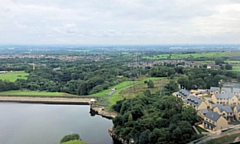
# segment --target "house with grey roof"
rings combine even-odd
[[[233,112],[230,106],[218,106],[214,108],[213,111],[218,113],[218,114],[222,116],[228,121],[233,121],[234,119],[234,117]]]
[[[203,124],[204,128],[214,131],[220,130],[223,129],[228,128],[228,122],[224,117],[220,115],[216,112],[210,111],[208,111],[208,114],[207,112],[204,118]]]
[[[211,98],[211,101],[215,104],[219,104],[228,105],[233,107],[239,104],[239,100],[238,100],[237,96],[231,93],[227,93],[223,94],[222,93],[220,94],[213,94]]]
[[[184,100],[184,104],[187,105],[193,106],[196,110],[208,109],[207,108],[207,104],[202,100],[201,99],[194,96],[189,96],[188,98]]]
[[[173,93],[173,95],[182,99],[183,100],[187,99],[190,95],[190,92],[184,89],[181,89],[180,91]]]
[[[235,94],[239,99],[240,97],[240,88],[233,88],[233,94]]]
[[[210,109],[212,109],[218,106],[224,106],[221,104],[211,104],[210,107]]]
[[[219,87],[210,87],[210,93],[211,95],[216,94],[223,93],[221,94],[232,93],[232,89],[230,88],[223,87],[222,86],[221,91]]]
[[[209,110],[207,109],[201,109],[203,110],[199,110],[197,114],[201,117],[204,118],[206,114],[207,114]]]
[[[235,119],[239,121],[240,119],[240,106],[236,106],[236,108],[235,106],[233,110]]]

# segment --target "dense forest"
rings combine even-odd
[[[133,139],[135,144],[164,144],[166,143],[171,144],[186,143],[198,138],[203,135],[197,135],[191,126],[196,122],[201,119],[197,116],[197,111],[191,107],[184,107],[181,99],[171,96],[160,96],[158,93],[150,95],[146,93],[136,97],[132,99],[125,99],[116,103],[113,107],[115,111],[119,112],[119,115],[113,119],[114,127],[114,132],[121,137],[125,139]]]

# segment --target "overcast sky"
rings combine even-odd
[[[240,44],[240,0],[0,0],[0,44],[219,44]]]

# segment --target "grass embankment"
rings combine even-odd
[[[167,84],[168,80],[169,79],[163,78],[152,78],[148,79],[145,79],[140,81],[136,84],[128,87],[126,87],[117,92],[113,94],[109,101],[110,105],[111,106],[115,104],[116,102],[117,101],[122,100],[124,98],[133,98],[138,95],[142,93],[147,90],[150,90],[151,93],[154,93],[160,90]],[[144,84],[144,81],[146,80],[152,80],[154,84],[154,88],[148,88],[147,84]]]
[[[236,138],[237,137],[240,135],[240,132],[236,133],[238,134],[232,134],[224,136],[219,138],[213,139],[203,143],[204,144],[228,144],[233,142]]]
[[[34,91],[25,91],[17,90],[14,90],[10,91],[0,92],[0,95],[6,95],[21,96],[73,96],[70,94],[64,93],[54,92],[50,92]]]
[[[112,91],[113,88],[116,88],[116,92],[112,95],[108,101],[109,105],[108,108],[109,108],[113,105],[118,101],[123,99],[124,97],[127,98],[132,98],[137,95],[143,92],[148,89],[152,92],[155,92],[161,88],[160,85],[164,85],[167,83],[163,82],[162,83],[162,79],[165,79],[166,81],[166,78],[160,78],[152,77],[148,78],[144,77],[142,77],[134,81],[126,81],[121,83],[101,92],[90,95],[91,96],[102,97],[106,101],[108,96],[107,94]],[[148,81],[151,80],[154,82],[155,86],[155,88],[149,89],[145,83],[144,85],[144,81]],[[133,92],[132,89],[135,89]],[[161,80],[161,82],[158,81]]]
[[[16,71],[12,72],[9,72],[1,74],[0,75],[0,79],[3,80],[7,80],[13,82],[14,82],[18,79],[27,79],[27,77],[29,74],[23,71]]]
[[[196,126],[196,130],[197,129],[199,133],[205,132],[209,132],[208,131],[198,126]]]
[[[60,144],[87,144],[87,143],[77,140],[73,140],[71,141],[70,141],[62,143]]]
[[[206,57],[215,57],[230,56],[234,56],[234,53],[232,52],[207,52],[205,53],[201,53],[185,54],[172,54],[170,58],[171,59],[182,59],[191,57],[195,58]],[[169,54],[161,54],[163,55],[159,55],[151,57],[143,57],[143,58],[156,60],[161,59],[169,59],[167,58],[171,55]]]

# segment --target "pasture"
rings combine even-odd
[[[236,55],[232,52],[203,52],[201,53],[184,54],[171,54],[171,57],[170,54],[166,54],[158,55],[151,57],[143,57],[143,58],[155,60],[168,59],[168,58],[173,59],[183,59],[192,57],[193,58],[209,57],[211,57],[215,58],[216,57],[231,56],[235,56]]]
[[[18,79],[27,79],[27,76],[30,74],[23,72],[25,71],[16,71],[12,72],[9,72],[0,74],[0,79],[2,80],[6,80],[12,82],[14,82]]]

